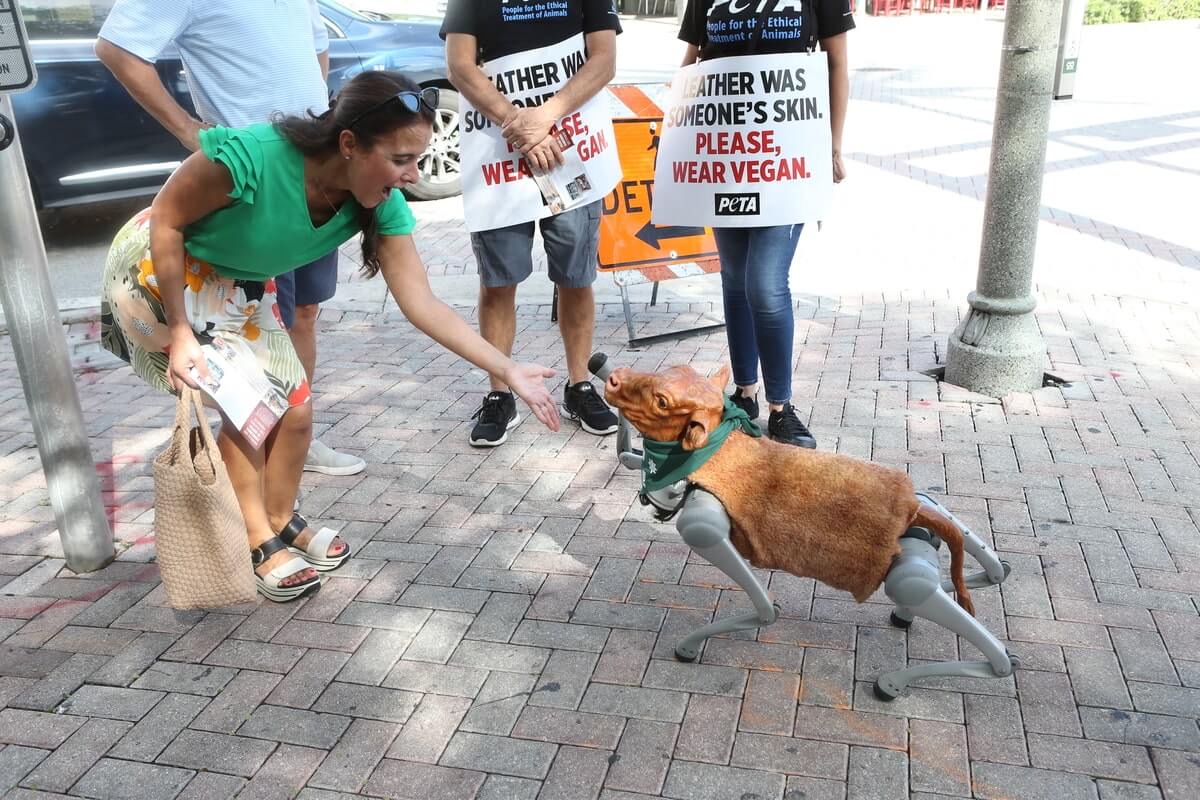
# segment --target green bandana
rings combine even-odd
[[[745,412],[726,397],[721,424],[709,434],[707,445],[692,451],[685,451],[680,442],[662,442],[643,438],[644,457],[642,466],[643,492],[656,491],[682,480],[705,464],[723,443],[732,431],[739,429],[752,437],[759,438],[762,434],[757,424],[753,422]]]

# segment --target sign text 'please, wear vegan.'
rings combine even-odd
[[[745,227],[801,223],[818,220],[827,212],[832,194],[832,138],[829,121],[828,68],[825,53],[793,53],[718,58],[681,68],[674,79],[664,121],[655,178],[654,223],[724,227]]]

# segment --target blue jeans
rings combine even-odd
[[[803,224],[749,228],[716,228],[714,232],[721,263],[721,275],[727,335],[734,381],[740,387],[758,382],[758,368],[761,361],[765,398],[768,403],[782,404],[790,401],[791,391],[794,315],[788,277],[791,263]]]

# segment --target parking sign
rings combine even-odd
[[[16,0],[0,0],[0,92],[18,92],[31,88],[36,80],[36,72],[29,49],[28,42]]]

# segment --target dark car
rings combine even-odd
[[[30,178],[39,208],[51,208],[154,193],[188,152],[138,105],[94,54],[95,38],[115,0],[22,0],[21,5],[38,71],[38,82],[32,91],[12,96]],[[458,97],[449,84],[438,22],[424,18],[381,20],[360,14],[329,0],[318,0],[330,40],[328,85],[332,94],[358,72],[387,69],[405,72],[423,86],[441,86],[441,106],[430,147],[420,160],[421,181],[408,189],[415,199],[435,199],[459,194]],[[179,56],[172,50],[155,63],[164,84],[184,109],[195,112]]]

